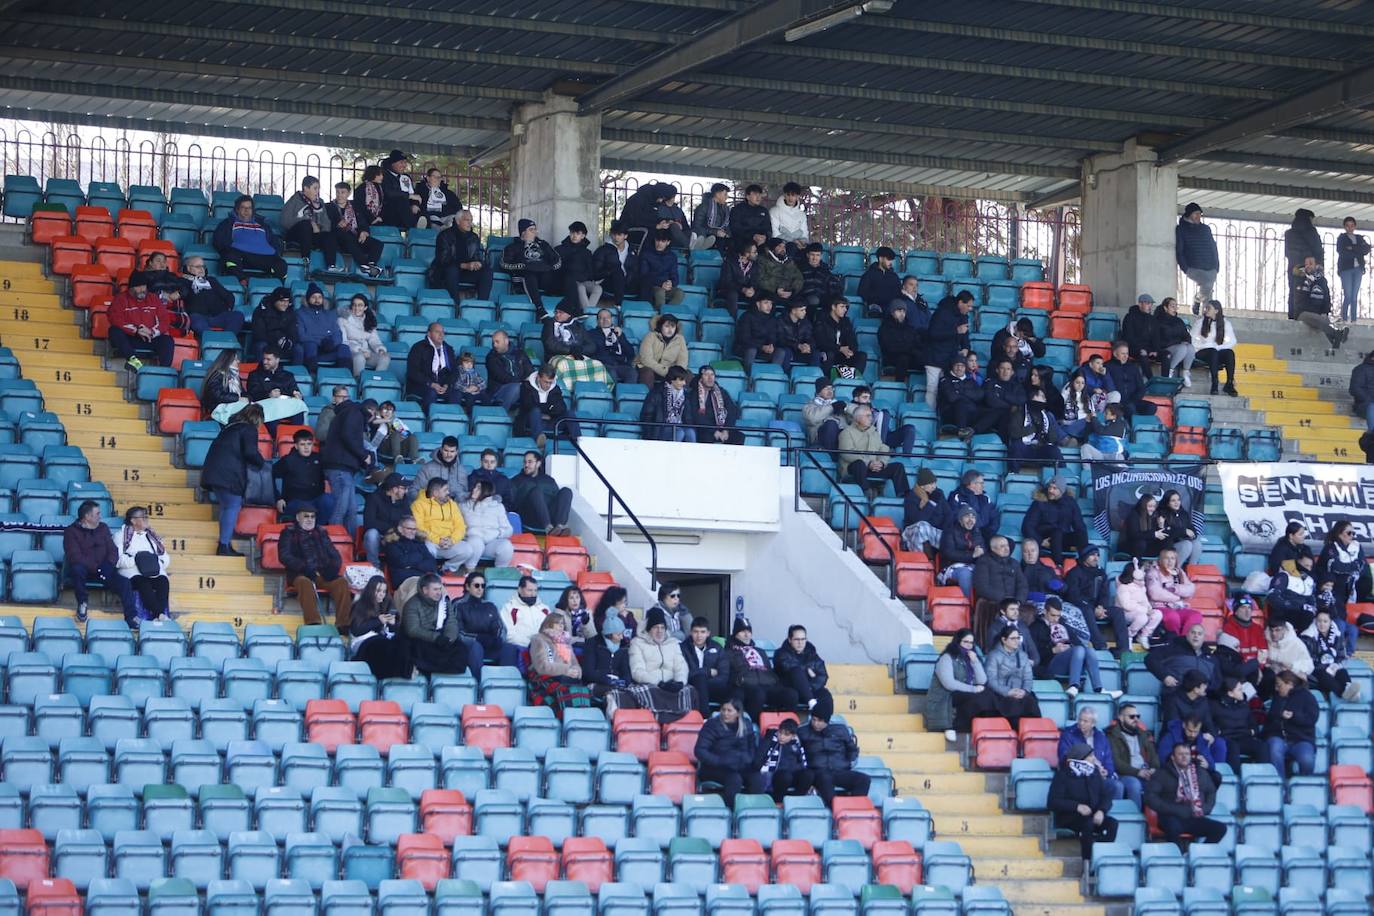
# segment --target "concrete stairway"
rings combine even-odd
[[[932,814],[935,837],[959,842],[973,861],[976,883],[998,886],[1018,914],[1108,914],[1107,905],[1085,900],[1080,891],[1081,864],[1075,843],[1047,842],[1053,836],[1047,816],[1004,813],[1001,804],[1006,775],[966,771],[956,748],[946,743],[942,734],[926,732],[922,716],[911,711],[918,698],[896,693],[893,679],[886,667],[874,665],[830,665],[836,709],[855,730],[862,753],[879,755],[893,772],[898,795],[917,797]]]
[[[0,343],[11,348],[20,361],[24,377],[33,380],[43,394],[47,409],[59,415],[66,428],[69,443],[81,447],[90,465],[92,479],[106,484],[120,513],[134,503],[149,506],[152,525],[171,550],[171,607],[187,626],[197,620],[230,620],[240,629],[246,624],[278,622],[268,579],[250,574],[243,559],[216,556],[217,528],[210,505],[198,503],[185,471],[173,467],[168,439],[151,433],[139,405],[126,400],[121,374],[105,370],[91,340],[83,339],[73,311],[64,307],[57,282],[47,279],[36,259],[39,249],[25,248],[29,260],[0,260]],[[25,619],[45,613],[70,614],[69,609],[8,608]],[[101,610],[98,598],[92,605],[93,613]]]

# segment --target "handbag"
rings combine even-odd
[[[156,554],[150,551],[140,551],[134,555],[134,561],[139,575],[150,578],[161,576],[161,567]]]

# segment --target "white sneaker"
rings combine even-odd
[[[1352,681],[1346,687],[1341,696],[1343,700],[1350,702],[1358,700],[1361,692],[1361,688],[1359,684]]]
[[[952,729],[946,729],[944,733],[945,740],[950,743],[953,743],[957,741],[957,733]]]
[[[1076,698],[1079,692],[1079,688],[1076,686],[1069,686],[1065,691],[1066,695],[1071,699]]]
[[[1186,388],[1191,388],[1192,384],[1191,374],[1190,370],[1186,370],[1182,373],[1183,387]]]
[[[1125,692],[1121,690],[1112,690],[1104,692],[1112,699],[1116,700],[1120,698]]]

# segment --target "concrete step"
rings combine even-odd
[[[1008,901],[1012,903],[1018,914],[1024,912],[1020,904],[1069,904],[1083,902],[1078,880],[1061,879],[1033,879],[998,883]]]
[[[1057,879],[1065,877],[1066,871],[1066,861],[1058,858],[1030,858],[1010,859],[1001,857],[973,858],[974,869],[979,883],[999,883],[1000,880]]]
[[[899,795],[918,795],[924,803],[929,799],[945,794],[966,794],[986,791],[988,780],[985,774],[963,771],[961,767],[958,771],[946,772],[930,772],[916,773],[894,770],[894,777]],[[884,759],[891,768],[891,755],[884,755]]]
[[[957,794],[929,793],[923,796],[922,803],[933,815],[953,816],[957,817],[972,815],[999,816],[1004,812],[996,795],[983,791],[973,794]]]
[[[904,732],[872,731],[855,727],[855,732],[867,753],[885,754],[890,751],[920,753],[942,753],[948,748],[942,733],[916,732]]]
[[[855,694],[872,694],[885,695],[894,693],[893,681],[887,666],[868,664],[838,664],[829,666],[831,688],[837,697]]]
[[[966,835],[942,830],[939,838],[957,841],[969,857],[1042,858],[1041,838],[1033,836],[988,835]]]
[[[957,754],[948,753],[896,751],[891,751],[875,746],[865,748],[865,752],[880,754],[888,767],[896,774],[903,774],[911,780],[916,781],[916,777],[924,777],[936,774],[962,773],[963,769]]]
[[[43,288],[42,280],[16,283],[12,282],[9,289],[0,288],[0,309],[7,307],[16,307],[27,308],[32,312],[36,310],[55,311],[62,308],[62,296],[54,292],[50,284]]]
[[[867,733],[906,733],[925,732],[924,718],[916,714],[874,714],[870,713],[850,714],[842,712],[848,725],[856,731],[862,730]],[[840,705],[837,697],[837,707]]]

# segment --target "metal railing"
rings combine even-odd
[[[896,582],[896,552],[858,504],[844,491],[835,475],[819,461],[812,450],[804,450],[801,456],[807,460],[823,475],[830,486],[831,498],[838,497],[844,502],[844,522],[840,537],[842,550],[848,549],[846,536],[850,528],[849,524],[851,511],[857,514],[859,524],[853,529],[858,533],[861,526],[866,526],[887,553],[889,558],[885,576],[890,598],[897,599]],[[800,466],[796,477],[800,478]]]

